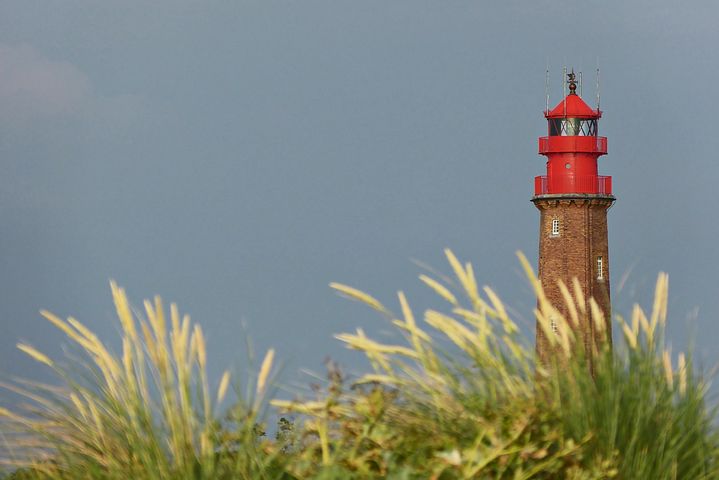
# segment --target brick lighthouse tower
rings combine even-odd
[[[567,75],[569,93],[554,109],[545,111],[548,124],[548,136],[539,138],[539,154],[546,156],[547,175],[536,177],[533,202],[540,212],[539,251],[539,277],[548,299],[565,317],[569,318],[558,283],[560,279],[571,289],[573,278],[577,278],[584,294],[587,312],[591,311],[588,300],[593,297],[605,315],[606,331],[602,334],[597,331],[591,319],[584,319],[575,333],[577,341],[582,341],[588,353],[602,341],[611,341],[610,302],[607,212],[615,200],[612,191],[611,177],[598,175],[597,161],[600,156],[607,153],[607,138],[598,136],[598,121],[602,114],[598,106],[596,110],[587,105],[577,93],[577,83],[573,72]],[[546,363],[552,350],[542,328],[537,324],[536,335],[536,350],[541,363]]]

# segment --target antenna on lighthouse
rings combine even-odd
[[[548,61],[547,63],[547,67],[545,73],[545,95],[546,101],[545,114],[549,114],[549,101],[550,97],[549,88],[549,70]]]
[[[580,71],[579,74],[579,94],[580,98],[583,94],[583,92],[582,85],[583,85],[582,80],[582,71]]]
[[[596,99],[597,111],[599,111],[600,107],[600,70],[598,67],[596,70]]]
[[[566,64],[563,68],[563,75],[562,79],[563,91],[563,113],[566,118],[566,84],[565,80],[567,76],[567,69]]]

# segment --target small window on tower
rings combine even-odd
[[[598,255],[597,260],[597,279],[602,280],[604,279],[603,270],[603,257]]]
[[[553,219],[552,222],[552,226],[551,235],[554,236],[559,236],[560,234],[560,223],[559,219]]]

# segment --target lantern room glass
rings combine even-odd
[[[564,118],[553,118],[548,120],[549,126],[549,136],[598,136],[598,124],[596,119]]]

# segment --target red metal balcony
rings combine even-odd
[[[539,176],[535,177],[535,195],[560,194],[573,194],[571,193],[583,194],[612,195],[612,176],[607,176],[587,175],[585,176],[559,176],[550,178],[546,176]]]
[[[554,153],[570,153],[574,152],[589,153],[595,153],[601,155],[607,154],[607,137],[591,136],[546,136],[544,137],[539,137],[539,154],[544,155]]]

